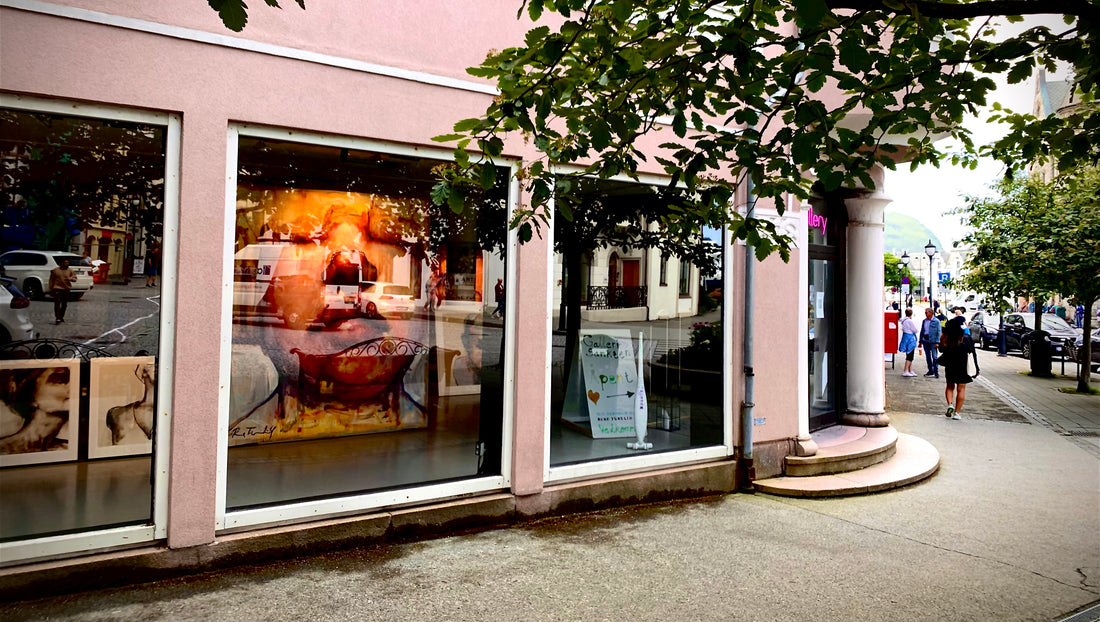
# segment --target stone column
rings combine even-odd
[[[847,404],[841,423],[869,427],[881,427],[889,424],[889,418],[885,413],[884,344],[882,294],[884,271],[883,261],[884,243],[884,208],[891,200],[880,192],[858,198],[846,199],[848,215],[846,271],[847,333]]]

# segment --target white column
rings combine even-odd
[[[884,248],[884,207],[892,201],[880,192],[859,198],[846,199],[849,222],[847,232],[846,282],[847,316],[847,408],[841,420],[845,424],[872,427],[886,426],[890,423],[885,411],[884,343],[882,293],[884,274],[883,256]]]

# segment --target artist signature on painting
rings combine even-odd
[[[274,425],[266,425],[262,427],[256,426],[249,426],[243,428],[239,426],[230,429],[230,438],[247,438],[266,437],[269,441],[276,429]]]

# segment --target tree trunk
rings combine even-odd
[[[1038,296],[1035,300],[1034,319],[1034,330],[1031,336],[1031,344],[1030,346],[1031,354],[1029,358],[1030,371],[1030,375],[1047,377],[1052,375],[1051,368],[1051,353],[1049,349],[1043,346],[1037,345],[1042,338],[1041,331],[1043,331],[1043,303]]]
[[[1086,311],[1083,320],[1083,364],[1079,366],[1078,373],[1078,378],[1077,391],[1081,393],[1087,393],[1089,390],[1089,386],[1091,378],[1092,358],[1092,342],[1091,338],[1093,313],[1092,309],[1097,298],[1093,298],[1083,302]]]
[[[563,297],[566,320],[565,325],[565,340],[563,374],[563,381],[567,390],[576,360],[581,324],[582,278],[580,278],[581,264],[581,253],[568,249],[563,255],[564,279],[564,288]],[[556,420],[560,420],[562,413],[554,413]]]

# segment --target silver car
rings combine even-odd
[[[32,340],[35,336],[34,328],[29,318],[28,310],[30,302],[15,285],[13,279],[0,277],[0,346],[15,341]]]
[[[67,260],[77,279],[70,292],[70,300],[76,300],[93,287],[92,267],[84,264],[80,256],[64,251],[17,250],[7,252],[0,256],[0,266],[6,276],[14,279],[17,286],[31,299],[39,299],[48,294],[49,276],[51,271],[60,265],[63,260]]]

